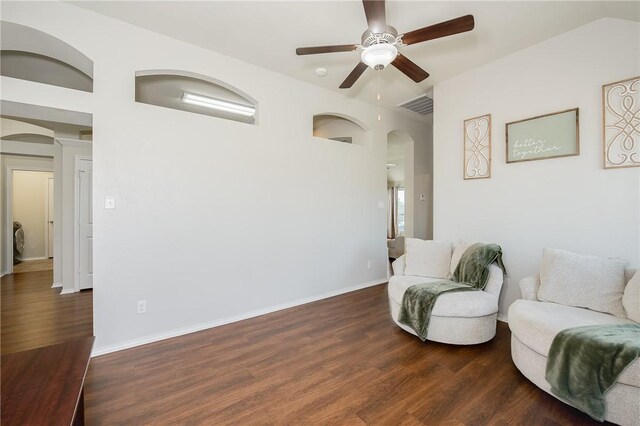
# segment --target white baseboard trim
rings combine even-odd
[[[54,282],[51,286],[51,288],[59,288],[63,287],[63,284],[61,283],[56,283]]]
[[[497,315],[497,320],[501,321],[502,322],[508,323],[508,319],[506,315],[500,314]]]
[[[386,278],[372,281],[362,284],[328,292],[314,296],[303,298],[290,302],[264,308],[233,316],[227,317],[212,321],[172,330],[143,337],[108,346],[95,348],[92,351],[91,357],[95,357],[118,351],[143,345],[208,329],[271,313],[278,311],[332,297],[388,282]]]
[[[48,259],[48,257],[30,257],[28,258],[19,258],[20,261],[24,261],[41,260]]]
[[[71,294],[77,292],[73,289],[63,289],[60,293],[60,295]]]
[[[7,271],[3,271],[0,273],[0,277],[7,275]]]

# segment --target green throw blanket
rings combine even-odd
[[[474,244],[464,252],[454,274],[453,280],[445,280],[411,286],[404,293],[398,320],[402,324],[411,327],[422,341],[426,341],[431,313],[438,297],[442,294],[450,292],[464,291],[483,290],[486,286],[489,274],[489,265],[495,261],[502,269],[506,273],[502,260],[502,251],[499,245],[493,244]]]
[[[611,325],[584,326],[563,330],[555,336],[549,351],[545,377],[551,386],[552,392],[563,400],[600,421],[604,421],[606,408],[605,401],[605,394],[615,383],[624,370],[640,356],[640,324],[615,324]]]
[[[409,287],[404,293],[398,321],[412,328],[417,334],[420,339],[424,342],[427,338],[429,322],[432,310],[437,298],[442,294],[449,292],[460,291],[470,291],[475,290],[471,286],[446,280],[420,284]]]
[[[484,290],[488,281],[489,273],[489,265],[496,262],[506,275],[506,269],[502,260],[502,250],[500,246],[495,244],[484,244],[478,243],[469,247],[463,254],[455,270],[453,279],[455,282],[466,283],[470,285],[475,289]]]

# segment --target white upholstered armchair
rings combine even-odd
[[[489,266],[489,279],[484,291],[454,292],[442,294],[435,303],[432,312],[427,336],[427,340],[451,344],[466,345],[483,343],[490,340],[495,336],[499,297],[503,283],[503,271],[494,263]],[[406,265],[406,254],[393,261],[392,265],[394,274],[390,279],[388,286],[388,293],[392,318],[397,325],[409,333],[416,335],[414,330],[398,321],[400,309],[405,291],[412,285],[438,281],[444,279],[419,275],[405,275]],[[450,262],[455,264],[446,265],[448,270],[454,271],[460,259],[453,259],[449,256]],[[424,260],[429,263],[429,258]]]

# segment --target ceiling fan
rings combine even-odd
[[[380,70],[391,64],[418,84],[429,76],[427,72],[399,52],[398,47],[414,44],[469,31],[474,28],[474,19],[472,15],[467,15],[398,35],[397,29],[386,24],[385,0],[362,0],[369,29],[363,33],[360,44],[308,47],[296,48],[296,55],[304,55],[353,51],[362,48],[361,61],[347,77],[339,87],[342,89],[351,87],[364,72],[369,67]]]

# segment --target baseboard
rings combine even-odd
[[[61,283],[56,283],[54,282],[51,286],[51,288],[59,288],[63,287],[63,284]]]
[[[60,295],[71,294],[77,292],[73,289],[63,289],[60,293]]]
[[[502,322],[508,323],[508,319],[506,315],[500,314],[497,315],[497,320],[501,321]]]
[[[23,262],[26,261],[41,260],[50,259],[47,257],[31,257],[27,258],[19,258],[19,260]]]
[[[324,293],[314,296],[299,299],[294,301],[268,307],[233,316],[222,318],[214,321],[202,323],[190,326],[127,341],[119,344],[102,347],[94,348],[90,356],[95,357],[159,341],[200,331],[244,320],[278,311],[332,297],[388,282],[387,278],[372,281],[362,284]]]

